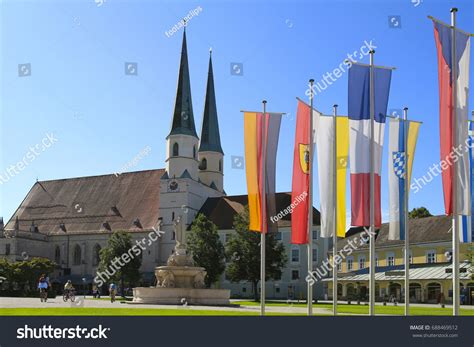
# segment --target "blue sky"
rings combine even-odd
[[[43,180],[114,173],[148,146],[152,149],[132,170],[163,168],[165,158],[165,138],[169,131],[175,94],[182,30],[168,37],[165,33],[193,9],[203,9],[188,24],[188,46],[193,103],[197,128],[200,132],[207,71],[208,51],[212,46],[217,101],[222,143],[225,154],[225,188],[228,194],[246,194],[245,171],[231,168],[231,156],[243,156],[243,122],[240,109],[260,110],[262,99],[268,99],[268,111],[288,112],[282,123],[277,168],[277,191],[290,191],[296,104],[296,97],[305,98],[308,78],[320,80],[325,73],[333,70],[350,54],[371,40],[376,47],[375,64],[397,67],[393,75],[388,109],[409,108],[409,117],[422,121],[412,177],[421,177],[439,158],[438,93],[436,56],[432,24],[426,15],[432,15],[448,23],[452,5],[459,8],[458,26],[474,33],[474,3],[470,0],[447,1],[424,0],[417,6],[409,0],[313,1],[127,1],[105,0],[57,1],[22,1],[2,0],[1,5],[1,115],[0,120],[2,148],[0,159],[0,174],[23,159],[30,147],[40,143],[47,134],[53,134],[57,141],[8,181],[0,185],[0,216],[9,219],[36,180]],[[342,115],[347,113],[347,72],[314,99],[318,110],[329,113],[336,102]],[[437,177],[429,186],[411,196],[410,207],[425,205],[435,214],[443,213],[441,178]],[[382,170],[382,208],[386,212],[388,204],[387,161],[385,152]],[[231,75],[230,63],[243,63],[243,76]],[[125,62],[137,63],[137,75],[125,75]],[[389,28],[389,16],[400,16],[398,28]],[[27,76],[19,76],[19,64],[30,64],[25,66]],[[315,205],[319,206],[317,179],[315,178]],[[471,92],[470,111],[474,100]]]

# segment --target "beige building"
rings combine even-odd
[[[446,216],[434,216],[425,218],[409,220],[410,244],[410,302],[438,303],[443,300],[447,303],[452,302],[452,282],[451,269],[452,247],[451,218]],[[361,229],[352,229],[348,232],[354,235],[338,241],[338,254],[344,258],[338,267],[338,298],[345,300],[364,300],[368,299],[369,276],[368,272],[369,262],[369,252],[367,243],[361,240]],[[405,296],[404,289],[404,241],[388,240],[388,224],[383,224],[376,238],[376,288],[375,295],[377,301],[389,300],[395,298],[399,301],[403,301]],[[460,261],[461,302],[468,304],[474,304],[474,269],[472,261],[474,247],[472,243],[462,243],[460,249],[461,254]],[[323,281],[325,285],[325,292],[328,298],[332,298],[332,278],[327,278]],[[329,255],[332,264],[332,251]]]

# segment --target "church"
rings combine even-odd
[[[90,291],[97,270],[100,249],[105,247],[111,234],[116,231],[125,231],[131,234],[133,241],[145,238],[154,230],[162,230],[162,236],[143,249],[141,270],[143,285],[154,285],[154,270],[156,266],[164,265],[175,247],[174,222],[179,218],[188,228],[198,213],[203,213],[217,225],[223,244],[232,236],[234,215],[242,211],[247,203],[247,195],[227,196],[224,189],[224,152],[221,146],[211,52],[209,58],[209,66],[201,131],[199,138],[196,131],[191,94],[186,37],[184,29],[175,102],[170,131],[166,139],[166,168],[124,173],[41,181],[35,183],[5,226],[0,223],[0,255],[12,261],[20,261],[35,257],[49,258],[57,264],[56,270],[50,276],[53,285],[60,286],[70,278],[79,291]],[[288,256],[288,262],[280,280],[267,282],[268,298],[284,298],[305,299],[307,267],[306,246],[290,245],[291,218],[289,214],[279,221],[278,239],[285,244]],[[315,269],[327,257],[328,239],[319,238],[319,212],[313,208],[313,257]],[[231,289],[231,297],[254,297],[251,283],[233,283],[228,281],[224,273],[215,287]],[[291,193],[277,193],[277,211],[283,210],[291,204]],[[321,298],[323,290],[321,283],[315,283],[314,298]]]

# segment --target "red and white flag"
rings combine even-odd
[[[452,28],[433,19],[438,61],[438,68],[440,123],[440,151],[441,161],[449,163],[447,167],[442,173],[445,210],[446,215],[457,214],[470,215],[470,189],[468,133],[468,104],[470,49],[470,39],[469,34],[456,30],[455,34],[456,50],[454,58],[452,53],[453,35]],[[452,187],[453,179],[457,179],[457,192],[453,194],[457,197],[456,203],[457,211],[453,211],[453,195]],[[457,143],[453,142],[453,126],[457,129]],[[454,112],[456,109],[457,124],[453,124]],[[453,169],[456,165],[457,178],[453,177]],[[456,99],[453,101],[453,88],[456,88]],[[453,77],[453,66],[457,74]]]

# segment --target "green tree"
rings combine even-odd
[[[423,207],[418,207],[420,208],[415,208],[411,211],[409,213],[409,218],[414,218],[412,219],[419,218],[431,217],[432,215],[427,208]]]
[[[26,294],[26,291],[35,291],[37,286],[37,282],[41,274],[48,274],[54,271],[56,264],[50,260],[45,258],[39,258],[35,257],[27,260],[15,262],[10,262],[4,258],[0,259],[0,277],[2,277],[2,282],[7,283],[7,288],[12,289],[18,288]]]
[[[210,287],[212,283],[216,282],[225,269],[225,250],[223,245],[219,238],[218,227],[203,214],[199,214],[192,224],[190,233],[187,236],[187,249],[191,252],[193,259],[197,265],[205,268],[207,273],[205,280],[206,286]]]
[[[111,281],[120,282],[122,292],[122,296],[124,296],[124,287],[125,283],[132,285],[140,280],[140,273],[139,271],[142,261],[141,255],[143,250],[137,245],[133,244],[130,234],[124,231],[115,231],[108,240],[107,246],[100,250],[100,262],[98,268],[99,271],[104,272],[107,270],[107,275],[112,274],[109,280]]]
[[[260,278],[260,233],[249,231],[249,216],[248,207],[241,213],[236,215],[234,219],[234,225],[235,233],[226,244],[226,256],[230,263],[227,268],[227,276],[232,282],[247,281],[252,283],[256,302],[259,298],[257,288]],[[276,280],[281,278],[282,270],[287,262],[287,257],[284,245],[276,239],[275,234],[267,234],[266,239],[266,276],[265,280]]]

